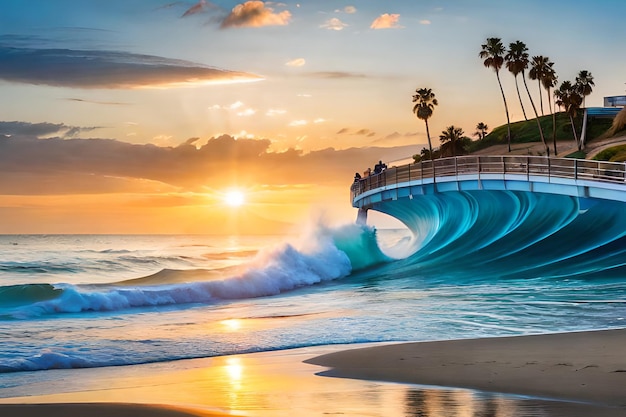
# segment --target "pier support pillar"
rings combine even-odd
[[[359,208],[358,212],[357,217],[356,223],[360,225],[366,225],[367,223],[367,213],[368,209],[366,208]]]

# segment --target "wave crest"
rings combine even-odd
[[[200,269],[188,270],[164,269],[155,274],[140,278],[106,284],[93,285],[47,284],[35,284],[10,287],[0,287],[0,313],[4,318],[20,319],[49,314],[95,311],[114,311],[132,308],[197,303],[210,303],[223,300],[252,298],[275,295],[295,289],[345,277],[354,269],[364,268],[389,259],[378,249],[375,230],[364,226],[349,225],[334,229],[320,227],[311,235],[307,235],[299,245],[287,243],[280,246],[260,251],[252,261],[239,267],[211,270]]]

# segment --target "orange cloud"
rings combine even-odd
[[[379,161],[394,161],[415,153],[415,144],[402,148],[380,147],[365,147],[336,150],[331,148],[307,153],[290,148],[282,152],[270,152],[271,139],[255,140],[225,135],[207,140],[192,138],[175,147],[132,144],[110,139],[40,139],[32,134],[0,135],[0,233],[239,233],[281,233],[307,219],[311,206],[351,220],[355,213],[346,201],[349,187],[356,171],[361,171]],[[225,205],[217,197],[229,185],[246,190],[248,204],[235,210]]]
[[[373,21],[370,27],[372,29],[378,29],[399,28],[403,27],[398,24],[400,16],[399,14],[388,14],[386,13],[381,15]]]
[[[329,149],[307,153],[292,149],[281,152],[270,152],[271,140],[267,139],[262,140],[237,138],[227,135],[211,138],[202,145],[195,138],[175,147],[156,146],[152,144],[139,145],[108,139],[64,139],[58,138],[40,139],[32,135],[14,135],[8,137],[0,135],[0,195],[21,194],[93,194],[135,191],[180,190],[197,191],[213,184],[223,184],[233,177],[243,184],[303,184],[302,172],[317,172],[316,176],[310,180],[317,184],[344,184],[352,178],[354,167],[366,166],[376,159],[394,160],[415,153],[415,148],[355,148],[343,150]],[[302,125],[304,121],[296,121],[295,125]]]
[[[253,0],[238,5],[234,7],[229,15],[222,21],[221,28],[236,27],[254,27],[287,25],[291,17],[291,13],[287,10],[277,13],[271,8],[266,6],[263,1]]]

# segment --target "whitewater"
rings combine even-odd
[[[293,236],[245,236],[25,235],[0,235],[0,389],[16,386],[19,380],[11,376],[31,371],[43,376],[50,369],[119,366],[324,345],[400,341],[418,341],[530,334],[625,327],[626,310],[626,278],[620,266],[600,268],[584,254],[592,250],[613,262],[623,254],[623,235],[600,241],[607,234],[583,225],[580,207],[559,200],[560,211],[540,212],[530,224],[531,210],[512,219],[506,210],[494,210],[454,223],[450,202],[471,212],[472,196],[460,194],[446,202],[434,199],[421,207],[438,213],[441,221],[426,228],[418,221],[408,229],[382,229],[354,224],[332,227],[317,224]],[[604,230],[618,221],[617,207],[603,207],[603,218],[609,219],[594,229]],[[591,242],[587,252],[570,244],[582,231]],[[578,255],[589,265],[574,273],[574,259]],[[543,203],[526,198],[514,204],[536,207]],[[511,197],[492,195],[502,207]]]

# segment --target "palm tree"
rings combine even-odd
[[[482,139],[487,135],[489,127],[484,123],[483,122],[479,122],[476,127],[477,131],[473,134],[476,136],[481,140]]]
[[[483,63],[485,67],[493,69],[496,75],[501,92],[505,108],[507,123],[507,135],[508,151],[511,152],[510,139],[511,141],[510,121],[508,107],[506,99],[499,75],[499,72],[504,62],[504,57],[503,57],[505,50],[500,38],[494,38],[487,38],[486,43],[481,45],[482,49],[479,54],[479,57],[484,59]]]
[[[442,144],[441,150],[443,155],[443,145],[447,143],[451,143],[452,151],[452,156],[456,158],[456,153],[457,143],[464,137],[464,132],[462,128],[456,127],[452,125],[443,130],[439,137]]]
[[[574,120],[574,119],[583,101],[583,97],[577,90],[576,86],[569,81],[564,81],[559,88],[554,91],[554,95],[556,99],[556,104],[564,109],[569,116],[574,138],[578,146],[578,150],[581,150],[583,144],[578,141]]]
[[[545,75],[542,81],[542,85],[547,91],[551,113],[552,113],[552,135],[555,157],[558,153],[557,149],[556,134],[556,115],[553,108],[550,92],[552,88],[556,87],[558,80],[558,76],[550,64],[549,71]]]
[[[433,153],[431,139],[429,133],[428,119],[432,116],[435,107],[438,103],[435,95],[430,88],[422,88],[416,89],[416,93],[413,97],[413,103],[416,103],[413,108],[413,113],[415,113],[418,118],[425,121],[428,142],[430,155],[434,154]]]
[[[537,80],[539,89],[540,101],[540,106],[542,115],[544,115],[544,112],[541,88],[542,86],[541,82],[548,70],[549,65],[550,66],[554,64],[549,64],[549,58],[539,55],[532,58],[531,68],[529,72],[529,77],[533,80]]]
[[[517,76],[528,67],[529,61],[529,55],[527,52],[528,49],[524,43],[520,41],[510,43],[508,52],[505,56],[506,66],[509,71],[514,75],[516,88],[518,96],[525,120],[529,120],[526,115],[519,88]]]
[[[541,140],[543,144],[546,149],[546,155],[549,156],[550,152],[544,136],[539,117],[535,104],[527,84],[524,72],[522,69],[522,77],[524,82],[525,88],[529,97],[535,116]],[[532,79],[536,79],[540,80],[539,76],[540,74],[539,69],[541,68],[537,63],[543,62],[546,58],[539,56],[534,56],[533,59],[533,65],[529,73],[529,77]],[[541,80],[539,86],[540,100],[541,98]],[[542,107],[542,113],[543,111],[543,105]]]
[[[578,92],[583,98],[582,107],[585,108],[585,97],[591,94],[593,85],[595,86],[592,75],[589,71],[585,70],[581,70],[576,78],[576,84],[575,86]]]
[[[420,120],[424,120],[425,124],[429,148],[429,155],[431,160],[433,160],[432,166],[433,168],[433,185],[435,185],[435,167],[433,157],[433,152],[431,140],[429,132],[428,120],[432,115],[434,111],[434,107],[439,104],[431,88],[418,88],[411,102],[416,103],[413,108],[413,112]]]

